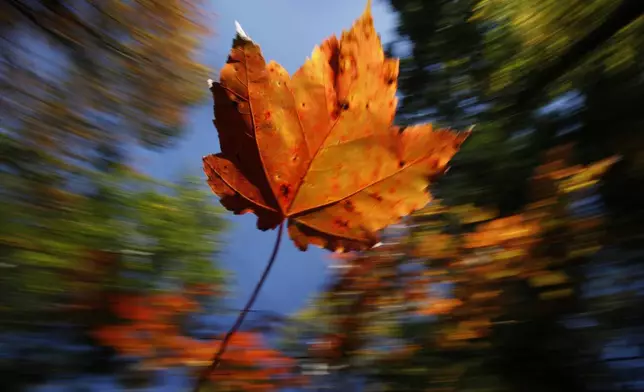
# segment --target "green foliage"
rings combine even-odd
[[[641,12],[634,1],[542,1],[524,0],[511,2],[490,0],[446,1],[392,0],[391,4],[400,16],[399,32],[402,38],[411,40],[411,56],[401,62],[400,90],[403,96],[401,122],[417,122],[421,114],[446,125],[461,127],[476,124],[475,134],[455,159],[452,172],[440,185],[440,195],[448,197],[451,203],[472,203],[497,207],[509,212],[520,210],[526,199],[525,181],[537,164],[539,154],[552,145],[574,140],[581,148],[578,152],[582,161],[588,162],[616,154],[624,156],[622,179],[611,176],[608,181],[634,181],[642,177],[640,150],[641,113],[636,109],[644,104],[640,74],[644,53],[644,21],[636,16]],[[623,26],[617,33],[595,48],[579,48],[574,45],[592,33],[602,30],[610,16],[612,25]],[[579,62],[554,75],[547,85],[532,86],[528,83],[565,55]],[[537,110],[554,98],[562,99],[558,105],[567,111],[544,113]],[[626,202],[623,194],[621,201],[610,199],[611,210]],[[630,207],[641,212],[641,205],[629,199]],[[517,102],[520,96],[531,96],[531,102]],[[582,104],[568,97],[581,94]],[[611,13],[623,7],[624,11],[614,18]]]
[[[113,284],[131,286],[130,288],[159,287],[170,282],[172,287],[180,287],[185,284],[222,282],[224,273],[215,267],[212,261],[221,247],[219,236],[226,226],[218,207],[213,206],[208,191],[201,186],[199,179],[187,179],[177,184],[161,184],[126,170],[119,170],[109,173],[95,173],[87,179],[85,194],[71,193],[62,195],[72,197],[53,208],[27,204],[26,198],[13,197],[2,203],[7,212],[0,227],[0,246],[3,250],[2,261],[7,274],[3,274],[2,281],[17,297],[10,295],[2,297],[3,309],[26,310],[24,301],[46,294],[70,293],[70,288],[77,284],[70,273],[92,272],[91,251],[102,251],[116,254],[118,278]],[[50,299],[34,302],[35,310],[51,307]],[[16,187],[22,184],[17,180]]]

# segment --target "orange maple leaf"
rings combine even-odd
[[[364,13],[349,31],[344,31],[340,39],[333,36],[314,49],[311,58],[291,77],[282,66],[273,61],[266,64],[259,46],[239,30],[226,64],[221,70],[219,83],[212,84],[216,122],[222,152],[204,157],[204,168],[210,186],[226,208],[237,214],[252,212],[258,216],[257,228],[264,230],[275,228],[287,218],[290,237],[302,251],[311,243],[335,251],[366,250],[378,242],[378,231],[427,204],[430,199],[427,188],[431,180],[445,171],[447,164],[470,132],[457,133],[447,130],[433,130],[431,124],[403,128],[392,125],[396,110],[398,59],[386,58],[374,27],[369,4]]]

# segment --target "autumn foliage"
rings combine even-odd
[[[430,124],[406,127],[392,126],[397,104],[398,59],[385,57],[368,5],[363,15],[339,38],[332,36],[318,46],[300,69],[291,76],[276,61],[266,63],[258,45],[240,31],[234,41],[227,64],[221,69],[219,82],[212,85],[215,107],[215,123],[219,136],[221,153],[204,157],[204,169],[211,187],[226,208],[237,214],[252,212],[258,216],[257,227],[263,230],[275,228],[287,217],[290,237],[302,251],[313,244],[335,251],[365,250],[377,243],[379,230],[427,204],[430,199],[427,189],[430,182],[445,171],[448,163],[470,132],[456,133],[449,130],[433,130]]]
[[[603,242],[602,218],[597,214],[581,214],[572,210],[576,200],[584,197],[618,159],[614,157],[588,165],[572,165],[572,145],[564,145],[548,150],[531,179],[532,202],[519,213],[501,217],[494,211],[468,205],[451,207],[435,201],[406,220],[405,227],[389,237],[381,247],[347,256],[334,256],[337,271],[311,311],[317,323],[324,323],[328,328],[307,351],[328,363],[354,363],[359,357],[367,373],[378,367],[385,380],[394,380],[398,374],[404,382],[407,373],[433,352],[437,355],[473,355],[494,346],[493,332],[501,326],[543,319],[570,309],[576,288],[569,272],[600,250]],[[440,390],[461,377],[452,371],[458,366],[455,362],[423,372],[425,382]],[[425,326],[403,339],[401,329],[416,322]]]
[[[117,294],[109,296],[109,309],[116,318],[114,323],[98,327],[94,332],[94,336],[101,344],[114,348],[122,355],[139,359],[142,367],[149,369],[164,369],[181,366],[194,368],[208,364],[221,343],[221,337],[207,340],[190,337],[182,329],[182,318],[198,310],[199,306],[195,300],[186,295],[164,294],[136,295],[124,294]],[[272,391],[284,386],[301,384],[305,380],[293,375],[294,363],[288,358],[267,346],[261,334],[252,332],[237,332],[230,340],[225,356],[225,363],[210,375],[210,380],[223,390],[262,391]]]

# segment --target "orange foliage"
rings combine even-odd
[[[425,302],[419,309],[418,312],[421,315],[440,315],[449,313],[455,308],[462,305],[462,301],[456,299],[444,298],[439,299],[431,300]]]
[[[457,254],[453,242],[452,244],[453,237],[446,234],[434,234],[424,237],[417,245],[413,252],[414,256],[421,257],[425,257],[435,259],[447,259],[455,257]]]
[[[324,336],[317,340],[309,346],[309,350],[312,356],[320,358],[331,359],[336,359],[341,356],[340,350],[343,343],[343,336],[330,334]]]
[[[101,326],[94,331],[94,336],[101,344],[115,348],[120,354],[141,357],[144,365],[153,368],[165,368],[173,366],[203,366],[208,364],[221,344],[221,338],[217,340],[202,340],[185,336],[179,326],[179,317],[198,309],[198,305],[187,296],[168,294],[134,295],[117,294],[110,297],[110,308],[113,314],[122,320],[118,323]],[[210,375],[211,380],[221,387],[233,390],[258,391],[273,391],[280,387],[300,383],[304,381],[292,375],[294,362],[277,351],[267,348],[260,333],[237,332],[231,338],[221,366]]]
[[[391,322],[391,316],[403,315],[435,316],[436,329],[432,329],[431,340],[437,347],[460,350],[469,345],[484,344],[483,340],[497,324],[521,322],[513,318],[542,316],[518,312],[512,313],[513,320],[504,319],[519,301],[548,301],[532,307],[531,311],[548,313],[567,305],[566,299],[574,294],[573,281],[567,274],[567,264],[577,263],[594,254],[602,245],[602,220],[600,215],[580,216],[570,212],[570,203],[579,195],[577,191],[593,186],[617,158],[610,158],[585,166],[567,164],[571,146],[563,146],[546,153],[544,163],[536,169],[532,184],[532,202],[515,215],[500,217],[486,210],[471,206],[450,208],[434,203],[411,217],[410,235],[395,237],[395,243],[341,258],[343,265],[324,295],[324,308],[336,335],[342,337],[342,343],[334,346],[334,350],[355,355],[371,352],[360,344],[370,341],[368,336]],[[451,293],[441,294],[432,289],[450,283]],[[461,222],[460,231],[453,230],[455,220]]]

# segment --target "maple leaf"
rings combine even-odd
[[[219,136],[221,153],[204,157],[204,168],[210,187],[220,198],[223,206],[237,214],[252,212],[258,216],[257,227],[262,230],[273,229],[287,218],[290,237],[302,251],[313,244],[335,251],[365,250],[378,243],[378,231],[427,204],[431,198],[427,190],[430,182],[445,171],[448,163],[470,132],[455,133],[449,130],[433,130],[431,124],[406,127],[392,126],[397,104],[396,94],[399,59],[386,58],[379,38],[374,29],[369,3],[366,10],[349,31],[345,31],[339,39],[333,35],[314,49],[312,55],[292,77],[276,61],[266,63],[258,45],[239,29],[226,65],[220,71],[220,81],[211,87],[215,103],[215,123]]]

